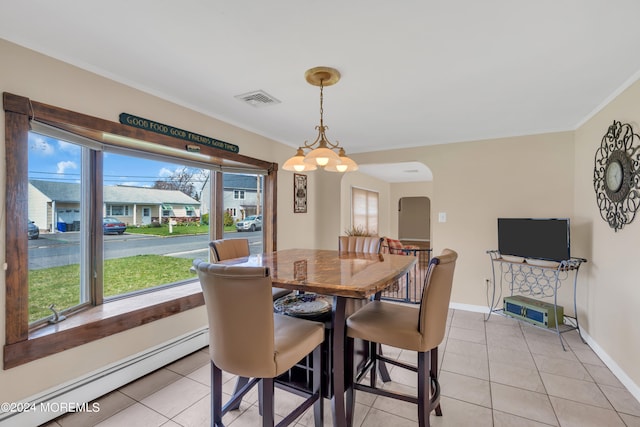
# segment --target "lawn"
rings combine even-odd
[[[107,260],[104,264],[104,297],[108,297],[148,288],[163,284],[172,283],[195,277],[189,270],[192,264],[192,260],[183,258],[167,257],[159,255],[139,255],[137,256]],[[29,271],[29,321],[31,322],[48,316],[52,313],[49,309],[50,304],[54,303],[58,311],[78,304],[80,297],[79,281],[80,273],[79,264]]]
[[[180,225],[176,225],[172,226],[171,234],[169,231],[169,226],[165,224],[158,226],[145,226],[137,227],[133,226],[127,227],[126,233],[137,234],[143,234],[160,236],[181,235],[186,235],[209,234],[209,224],[202,224],[202,225],[195,223],[196,224]],[[224,232],[236,231],[235,226],[224,226]]]
[[[209,234],[209,226],[206,224],[201,225],[197,223],[187,225],[176,225],[172,226],[171,234],[167,224],[163,224],[159,226],[143,226],[139,227],[131,226],[127,227],[126,233],[137,234],[143,234],[160,236],[181,235],[186,235]]]

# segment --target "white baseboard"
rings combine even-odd
[[[582,337],[603,362],[635,398],[640,402],[640,386],[633,381],[617,364],[583,329],[580,333]]]
[[[489,312],[489,308],[485,306],[481,306],[465,304],[457,303],[451,303],[449,307],[452,309],[462,310],[465,311],[478,312],[486,314],[490,313]]]
[[[589,346],[618,379],[636,399],[640,402],[640,386],[634,382],[596,342],[585,331],[581,329],[580,334]],[[481,306],[455,303],[451,303],[449,308],[454,309],[484,313],[489,313],[489,308],[485,306]]]
[[[82,405],[121,387],[130,382],[171,363],[208,345],[208,328],[203,328],[152,348],[91,373],[24,400],[20,403],[30,402],[30,407],[26,411],[18,413],[0,413],[0,426],[7,427],[36,426],[47,422],[61,415],[65,412],[60,410],[71,403]],[[92,410],[91,406],[87,406],[86,410]]]

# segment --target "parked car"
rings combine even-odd
[[[103,220],[103,233],[106,234],[112,233],[123,234],[126,229],[126,224],[116,218],[112,217],[105,217]]]
[[[39,229],[36,224],[32,220],[28,220],[28,238],[31,239],[38,239],[39,237]]]
[[[247,217],[243,220],[236,223],[236,229],[238,232],[245,231],[254,231],[262,229],[262,215],[253,215]]]

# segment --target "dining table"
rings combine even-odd
[[[220,261],[228,265],[269,267],[273,287],[283,288],[299,293],[313,293],[326,296],[331,299],[331,368],[329,373],[332,386],[331,401],[333,422],[334,426],[347,426],[352,414],[347,414],[345,404],[345,392],[350,380],[345,376],[346,319],[355,302],[361,302],[380,295],[385,289],[409,272],[416,262],[416,257],[406,255],[361,253],[316,249],[286,249]]]

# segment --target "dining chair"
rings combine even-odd
[[[346,322],[347,346],[346,355],[347,361],[346,372],[352,380],[347,388],[346,397],[347,414],[352,418],[354,409],[356,390],[364,391],[417,404],[419,427],[429,426],[429,415],[433,409],[438,417],[442,415],[440,404],[440,386],[438,380],[438,347],[444,337],[457,253],[449,249],[444,249],[441,255],[431,258],[419,307],[376,301],[371,302],[349,317]],[[376,386],[376,365],[380,360],[418,373],[417,397],[393,392],[386,389],[381,389]],[[417,367],[384,357],[378,350],[382,344],[398,348],[417,352]],[[370,342],[370,362],[361,373],[354,372],[354,341],[355,337]],[[370,385],[359,383],[369,371]]]
[[[313,404],[315,427],[323,425],[323,401],[321,393],[321,345],[324,340],[324,325],[318,322],[282,315],[274,314],[271,293],[271,278],[267,267],[230,266],[195,260],[192,264],[198,273],[203,292],[209,325],[209,348],[211,363],[211,427],[223,426],[222,417],[229,410],[233,408],[254,385],[258,384],[263,426],[274,426],[274,379],[289,370],[300,361],[312,353],[313,363],[312,386],[304,401],[287,415],[277,426],[286,426],[293,422]],[[250,379],[246,385],[235,392],[228,402],[222,407],[222,371]],[[300,389],[295,394],[304,394]]]
[[[241,257],[250,255],[249,240],[245,238],[239,239],[226,239],[212,240],[209,244],[212,262],[216,263],[223,260]]]
[[[420,249],[420,247],[416,245],[407,245],[403,244],[400,240],[387,237],[382,237],[382,246],[385,251],[391,254],[408,255],[415,255],[416,251]]]
[[[342,236],[339,237],[339,252],[344,253],[352,253],[381,254],[383,238],[376,236]],[[365,300],[350,300],[347,307],[346,312],[347,316],[362,308],[362,307],[369,302]],[[383,361],[378,366],[378,370],[380,371],[381,379],[385,382],[389,382],[391,379],[387,368]],[[378,293],[371,298],[379,301],[382,293]]]
[[[212,262],[217,263],[223,260],[248,256],[250,255],[249,240],[245,238],[239,239],[226,239],[212,240],[209,244]],[[272,290],[272,298],[274,301],[290,293],[291,291],[285,289],[274,287]]]
[[[371,253],[375,254],[380,253],[382,238],[375,236],[339,236],[339,252],[366,253]]]

